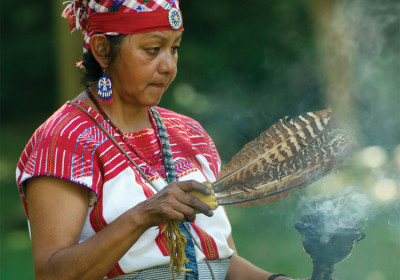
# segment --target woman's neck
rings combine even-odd
[[[152,127],[147,107],[137,107],[131,106],[121,103],[114,102],[108,105],[100,104],[103,110],[109,118],[121,131],[125,133],[129,133],[138,131]]]
[[[78,98],[79,99],[87,104],[94,109],[99,113],[100,113],[98,106],[100,106],[100,108],[112,122],[116,126],[124,133],[128,133],[135,132],[145,129],[153,127],[148,111],[147,107],[140,106],[136,106],[131,104],[126,104],[120,100],[116,95],[114,101],[110,104],[103,104],[99,102],[93,102],[88,93],[83,92]],[[97,91],[93,91],[93,86],[90,90],[93,96],[97,101]]]

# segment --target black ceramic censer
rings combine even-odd
[[[339,262],[350,255],[356,243],[366,237],[359,226],[341,226],[327,227],[325,223],[329,218],[321,212],[317,212],[310,215],[305,215],[296,222],[295,227],[300,233],[302,237],[303,246],[305,250],[311,257],[313,264],[313,272],[311,280],[333,280],[332,276],[335,264]]]

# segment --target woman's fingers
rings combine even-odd
[[[177,204],[172,207],[163,207],[160,213],[159,214],[165,218],[163,219],[170,220],[175,220],[181,222],[189,221],[191,219],[195,220],[194,219],[193,214],[194,216],[194,212],[192,208],[188,206],[181,204]],[[165,220],[164,222],[161,223],[165,223]]]
[[[203,184],[198,182],[194,180],[189,180],[187,181],[177,182],[173,182],[169,185],[173,186],[174,184],[178,184],[180,189],[181,189],[185,192],[193,191],[197,191],[206,195],[212,194],[209,188]]]
[[[195,181],[191,180],[192,181],[177,182],[171,183],[171,188],[175,187],[173,184],[177,185],[182,191],[177,198],[180,202],[191,207],[191,208],[196,210],[208,216],[212,216],[213,212],[208,205],[204,203],[199,199],[192,195],[190,195],[186,192],[192,191],[196,191],[202,193],[206,195],[210,195],[211,193],[210,189],[205,185]],[[185,216],[190,217],[192,216],[194,217],[196,216],[190,213],[189,213]]]
[[[196,197],[187,193],[190,191],[196,191],[207,195],[211,192],[206,186],[195,181],[185,181],[181,182],[172,182],[158,193],[148,199],[139,205],[144,219],[148,219],[149,226],[155,226],[163,224],[168,220],[176,220],[182,222],[187,221],[191,222],[195,220],[196,216],[196,212],[204,214],[211,217],[213,213],[209,206]]]

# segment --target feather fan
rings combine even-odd
[[[282,199],[290,195],[292,190],[303,188],[320,178],[350,155],[355,143],[345,132],[334,127],[331,111],[327,109],[321,111],[305,113],[291,119],[287,117],[281,119],[252,141],[248,143],[223,167],[218,180],[211,185],[217,195],[219,205],[231,205],[246,207],[256,204],[265,204]]]

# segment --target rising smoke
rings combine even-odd
[[[322,226],[319,230],[321,234],[321,242],[328,242],[333,233],[340,229],[353,228],[356,226],[363,227],[367,221],[374,214],[373,205],[367,195],[360,192],[359,188],[353,187],[348,187],[337,193],[327,193],[312,197],[302,197],[299,201],[299,205],[304,215],[310,215],[316,213],[318,213],[324,217]]]
[[[358,108],[358,117],[360,128],[366,144],[371,145],[380,145],[391,151],[400,143],[400,115],[398,109],[400,102],[400,2],[396,0],[341,0],[339,5],[352,35],[353,53],[352,59],[353,85],[357,93],[355,102]]]
[[[333,34],[344,40],[340,44],[343,48],[336,51],[339,57],[346,57],[348,69],[344,73],[349,75],[353,97],[354,110],[357,121],[356,129],[360,130],[357,140],[361,146],[372,146],[377,147],[388,152],[388,158],[392,157],[400,143],[400,49],[400,0],[338,0],[335,6],[335,18],[329,28],[335,30]],[[398,192],[400,176],[399,171],[388,159],[386,163],[374,168],[364,168],[362,172],[360,166],[369,160],[377,164],[378,158],[374,155],[369,155],[369,159],[355,163],[359,178],[351,183],[364,186],[375,183],[375,186],[366,188],[346,187],[341,192],[324,194],[313,197],[306,197],[300,200],[300,206],[304,214],[310,214],[321,210],[327,217],[324,227],[327,232],[332,231],[340,227],[350,227],[357,224],[363,227],[367,225],[367,220],[377,216],[386,220],[390,228],[394,230],[397,242],[400,243],[398,236],[400,232],[400,203],[397,194],[392,201],[387,200],[386,205],[377,205],[376,201],[372,201],[368,188],[373,188],[377,195],[388,193],[389,181],[394,192]]]

